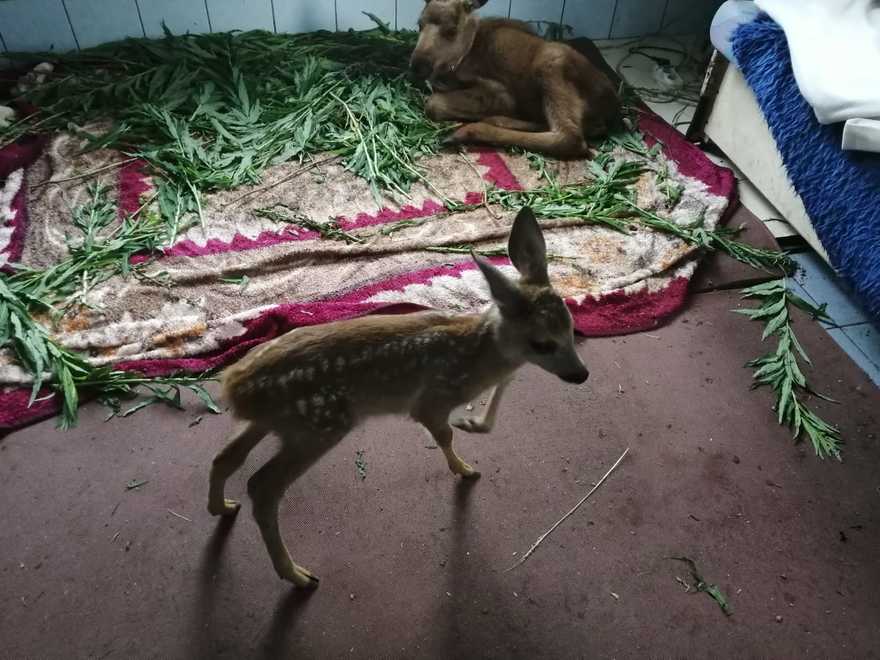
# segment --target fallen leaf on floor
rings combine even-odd
[[[147,480],[133,479],[126,484],[126,490],[132,490],[144,485],[150,482]]]
[[[358,476],[361,480],[365,480],[367,473],[367,464],[364,458],[364,451],[359,449],[356,453],[355,464]]]
[[[698,571],[695,562],[687,557],[681,556],[679,557],[670,557],[670,559],[682,562],[688,565],[693,582],[691,585],[681,578],[676,577],[676,581],[685,586],[685,591],[690,593],[690,591],[706,593],[717,603],[726,616],[732,615],[732,611],[726,598],[719,588],[714,584],[707,584]]]

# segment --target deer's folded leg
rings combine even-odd
[[[532,132],[541,132],[546,131],[548,127],[545,123],[540,123],[518,119],[501,115],[496,115],[483,118],[481,122],[502,128],[506,128],[519,131]]]
[[[582,156],[588,153],[588,145],[581,134],[550,130],[541,132],[530,132],[503,128],[483,122],[477,122],[464,125],[455,131],[448,141],[453,144],[480,143],[495,146],[515,146],[563,158],[568,158]]]
[[[473,433],[489,433],[494,427],[501,399],[504,392],[512,380],[506,379],[494,387],[490,394],[486,409],[482,417],[468,416],[455,417],[450,421],[451,425],[466,432]]]

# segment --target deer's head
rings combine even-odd
[[[479,22],[479,18],[475,10],[483,6],[488,0],[426,0],[425,6],[419,19],[419,37],[410,62],[410,68],[414,77],[424,80],[433,80],[454,75],[456,69],[468,54],[473,44]]]
[[[501,318],[498,328],[498,340],[501,351],[514,361],[532,363],[568,382],[581,384],[587,380],[589,372],[575,349],[572,317],[562,298],[553,290],[548,277],[545,242],[537,220],[530,208],[523,208],[515,219],[508,243],[508,253],[513,264],[522,276],[518,282],[513,282],[486,260],[474,255],[475,260],[487,281]]]

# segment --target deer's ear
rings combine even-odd
[[[472,11],[480,8],[486,4],[488,0],[464,0],[464,4],[469,11]]]
[[[527,309],[527,301],[514,283],[510,280],[498,269],[485,259],[472,252],[472,256],[480,269],[489,286],[492,297],[504,316],[508,317],[522,315]]]
[[[535,216],[530,208],[525,207],[520,210],[514,221],[508,244],[508,253],[513,264],[521,274],[525,283],[537,285],[549,285],[546,256],[546,245],[542,232]]]

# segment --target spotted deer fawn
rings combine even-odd
[[[288,485],[367,416],[382,414],[407,414],[430,431],[453,473],[469,479],[480,475],[453,450],[450,413],[488,388],[494,388],[483,416],[455,418],[451,424],[470,433],[488,433],[493,427],[502,393],[516,369],[529,361],[571,383],[584,383],[589,373],[575,350],[571,314],[548,280],[544,237],[531,210],[523,209],[514,220],[508,247],[510,259],[522,277],[514,284],[489,262],[473,255],[488,284],[494,304],[485,313],[452,315],[436,312],[373,316],[296,329],[257,348],[224,372],[223,389],[236,417],[245,422],[214,460],[211,470],[208,509],[212,515],[236,515],[240,504],[224,497],[225,482],[266,434],[273,431],[282,438],[281,450],[250,478],[247,485],[257,523],[277,574],[300,588],[316,588],[319,579],[292,561],[281,535],[278,519],[279,503]]]
[[[431,82],[433,92],[426,102],[426,112],[432,119],[467,122],[451,136],[450,143],[476,142],[500,146],[517,146],[561,157],[585,156],[588,149],[586,137],[602,134],[620,121],[620,103],[614,86],[607,76],[573,48],[560,42],[548,42],[534,34],[526,23],[504,19],[480,19],[475,11],[488,0],[427,0],[419,20],[420,34],[410,62],[412,75]]]

